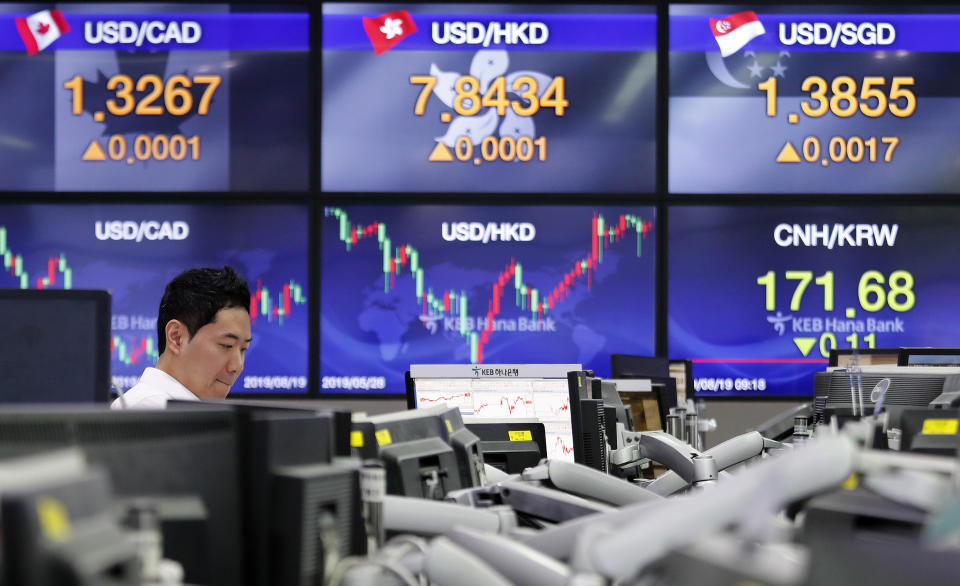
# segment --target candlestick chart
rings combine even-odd
[[[144,367],[155,365],[158,358],[157,313],[165,285],[175,276],[188,268],[233,266],[248,282],[251,294],[250,311],[253,338],[243,372],[231,392],[306,393],[308,372],[307,269],[307,226],[303,211],[295,206],[91,205],[80,206],[0,205],[0,287],[27,289],[107,289],[112,297],[110,349],[113,381],[125,389],[135,384]]]
[[[321,373],[327,382],[355,376],[385,378],[385,392],[403,391],[403,372],[413,363],[573,362],[608,373],[610,352],[653,353],[655,220],[653,208],[592,206],[350,206],[324,208],[321,226]],[[323,389],[345,391],[325,382]]]

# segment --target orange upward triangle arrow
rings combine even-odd
[[[85,151],[82,157],[82,161],[106,161],[106,156],[102,148],[99,144],[97,140],[93,140]]]
[[[448,147],[443,142],[438,142],[428,158],[429,161],[454,161],[453,157]]]
[[[776,162],[781,163],[798,163],[802,161],[794,146],[788,141],[784,146],[776,158]]]

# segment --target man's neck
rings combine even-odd
[[[165,373],[174,379],[195,395],[197,395],[183,383],[183,378],[179,376],[174,363],[166,354],[162,354],[159,358],[155,368]]]

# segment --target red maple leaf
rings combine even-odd
[[[37,32],[42,35],[47,33],[50,28],[50,25],[46,23],[40,23],[37,28]]]

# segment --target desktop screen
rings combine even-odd
[[[310,17],[304,7],[278,4],[69,2],[55,4],[0,3],[0,147],[0,190],[77,192],[216,191],[305,191],[309,188],[310,112]]]
[[[573,440],[570,416],[570,398],[566,372],[581,369],[580,365],[530,365],[499,364],[495,365],[412,365],[410,373],[414,406],[420,408],[445,404],[451,407],[456,406],[464,416],[495,418],[536,418],[543,422],[546,434],[547,458],[574,461]]]
[[[322,47],[321,186],[324,191],[356,192],[651,193],[655,185],[656,73],[657,18],[654,5],[553,4],[369,4],[331,2],[322,4]]]
[[[943,122],[956,120],[960,107],[960,78],[942,73],[957,70],[960,48],[956,32],[960,19],[956,3],[925,6],[912,3],[763,3],[755,4],[669,4],[669,190],[673,193],[700,194],[833,193],[888,194],[956,193],[960,180],[953,133],[943,131]]]
[[[357,205],[325,208],[321,226],[320,372],[322,393],[404,393],[404,374],[411,364],[469,363],[579,363],[603,376],[609,374],[609,354],[615,351],[650,354],[654,351],[656,238],[655,209],[647,206],[395,205]]]
[[[957,274],[947,251],[958,250],[957,224],[960,219],[958,208],[917,206],[697,206],[670,208],[668,330],[669,354],[692,358],[695,394],[699,397],[729,397],[812,396],[815,373],[826,369],[831,348],[890,348],[925,345],[953,346],[957,339]],[[944,250],[946,258],[930,253]]]
[[[110,296],[104,291],[24,291],[12,289],[0,289],[0,370],[3,374],[3,384],[0,388],[0,402],[40,403],[45,402],[102,402],[108,399],[110,367],[108,351],[110,318]],[[65,380],[64,373],[69,373],[69,381]]]
[[[154,365],[158,357],[157,328],[158,307],[167,282],[187,268],[232,266],[248,283],[252,297],[250,309],[253,340],[247,354],[243,373],[233,386],[231,393],[306,393],[308,376],[307,261],[307,209],[294,205],[148,205],[92,204],[88,205],[0,205],[0,288],[29,289],[105,289],[112,294],[112,317],[110,347],[112,380],[125,390],[134,385],[145,367]]]

